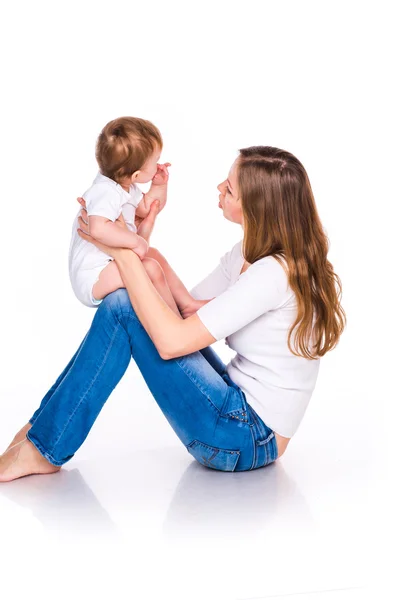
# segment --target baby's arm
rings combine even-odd
[[[136,233],[133,232],[126,228],[120,226],[114,222],[104,217],[92,215],[88,217],[89,225],[89,232],[91,236],[102,243],[111,247],[115,247],[128,248],[134,250],[137,248],[141,248],[143,244],[143,238]]]

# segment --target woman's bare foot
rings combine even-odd
[[[27,423],[15,436],[11,443],[9,445],[6,450],[6,452],[13,446],[27,438],[26,437],[26,434],[32,426],[31,423]]]
[[[7,482],[22,477],[33,474],[50,474],[59,471],[61,467],[57,467],[46,460],[38,451],[28,439],[24,440],[14,445],[0,457],[0,482]]]

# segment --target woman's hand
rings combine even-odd
[[[193,314],[196,313],[199,308],[211,301],[213,298],[212,299],[204,300],[198,300],[194,299],[182,309],[180,309],[180,312],[184,320],[185,319],[189,317]]]

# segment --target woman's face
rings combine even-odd
[[[227,179],[218,185],[217,188],[220,193],[219,198],[219,206],[223,211],[224,217],[233,222],[243,225],[243,217],[241,203],[239,196],[237,177],[237,165],[238,159],[236,159],[229,172]]]

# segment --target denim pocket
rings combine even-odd
[[[194,439],[187,447],[188,452],[200,463],[206,466],[217,470],[226,471],[234,471],[240,455],[240,451],[236,450],[229,450],[213,447]]]
[[[257,467],[265,466],[276,460],[278,453],[276,440],[274,432],[271,432],[266,439],[258,440],[256,441],[257,455],[257,459],[256,461]]]
[[[220,417],[227,417],[248,423],[248,406],[244,392],[237,386],[235,385],[228,388],[228,394],[225,402],[220,412]]]

